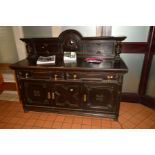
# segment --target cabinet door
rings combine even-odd
[[[50,84],[51,83],[39,80],[34,81],[36,80],[31,81],[33,80],[23,80],[22,83],[22,97],[24,101],[24,104],[31,105],[37,105],[41,106],[48,105],[51,103],[51,99]]]
[[[84,84],[83,105],[84,108],[87,109],[93,109],[97,111],[104,111],[113,112],[115,111],[117,106],[118,106],[118,86],[116,84],[112,84],[92,83],[86,83],[88,84]]]
[[[74,108],[80,108],[81,106],[81,88],[79,84],[77,83],[55,83],[54,86],[55,102],[55,103],[57,107]]]

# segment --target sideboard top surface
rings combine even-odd
[[[64,70],[83,71],[113,71],[122,72],[126,73],[128,71],[127,67],[123,61],[122,59],[118,62],[120,63],[115,63],[114,60],[104,60],[99,64],[85,62],[84,59],[77,59],[77,62],[71,63],[67,63],[59,62],[55,64],[47,65],[42,65],[32,64],[29,60],[25,59],[11,65],[10,67],[13,69],[35,69],[52,70],[60,70],[60,71]]]

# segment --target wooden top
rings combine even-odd
[[[114,36],[103,36],[99,37],[84,37],[81,39],[86,40],[109,40],[122,41],[127,38],[125,37],[127,36],[118,36],[120,37]],[[36,38],[21,38],[20,40],[24,41],[27,42],[25,41],[36,40],[55,40],[60,39],[55,37],[50,38],[52,37],[44,38],[40,38],[42,37],[38,38],[40,37]]]
[[[114,60],[110,59],[109,60],[107,59],[104,60],[99,64],[85,62],[84,59],[77,59],[77,62],[75,63],[65,63],[59,62],[55,64],[49,65],[41,65],[33,64],[29,61],[26,59],[23,60],[11,65],[10,67],[13,69],[31,69],[35,70],[39,69],[48,70],[65,71],[94,71],[103,71],[119,72],[126,73],[128,70],[127,66],[125,64],[122,59],[118,62],[116,63]]]
[[[70,37],[75,37],[75,36],[81,39],[82,40],[109,40],[122,41],[127,38],[125,37],[127,36],[107,36],[91,37],[83,37],[81,33],[77,31],[72,29],[69,29],[64,31],[58,36],[60,37],[55,37],[49,38],[51,37],[45,38],[21,38],[22,41],[27,42],[27,41],[29,42],[31,40],[42,40],[40,41],[47,40],[64,40],[67,36],[67,38]]]

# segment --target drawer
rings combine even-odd
[[[18,70],[17,75],[19,78],[30,79],[44,79],[59,80],[64,80],[65,78],[64,79],[65,75],[64,77],[65,74],[62,72],[58,72],[44,71],[19,71]]]
[[[94,81],[99,80],[114,80],[118,79],[118,75],[114,73],[110,73],[96,72],[67,72],[66,75],[67,80],[96,80]]]
[[[36,79],[50,79],[50,73],[49,72],[41,71],[34,71],[32,72],[30,77]]]
[[[65,74],[62,72],[51,72],[50,75],[51,80],[64,80],[65,78]]]
[[[32,74],[33,78],[47,79],[56,80],[63,80],[64,78],[64,73],[62,72],[54,72],[56,71],[52,72],[52,71],[47,72],[43,71],[45,72],[33,72]]]
[[[17,71],[16,74],[18,78],[28,78],[32,76],[32,75],[31,71],[23,70],[21,71]]]
[[[50,73],[49,72],[39,71],[33,71],[21,70],[23,71],[19,71],[18,70],[17,75],[18,78],[27,79],[49,79],[50,77]]]

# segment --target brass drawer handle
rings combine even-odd
[[[56,80],[57,80],[58,75],[56,73],[54,76],[55,81]]]
[[[84,98],[83,99],[85,103],[87,100],[87,96],[88,95],[84,94]]]
[[[26,73],[25,76],[27,79],[29,75],[29,73]]]
[[[52,100],[56,99],[55,98],[55,94],[56,93],[52,92]]]
[[[75,90],[72,88],[71,87],[70,92],[73,92]]]
[[[112,75],[108,75],[107,77],[108,79],[112,79],[114,77]]]
[[[49,91],[48,94],[47,98],[50,99],[51,97],[51,95]]]
[[[108,74],[107,78],[110,79],[110,76]]]
[[[75,79],[76,81],[77,76],[75,73],[73,76],[74,81]]]

